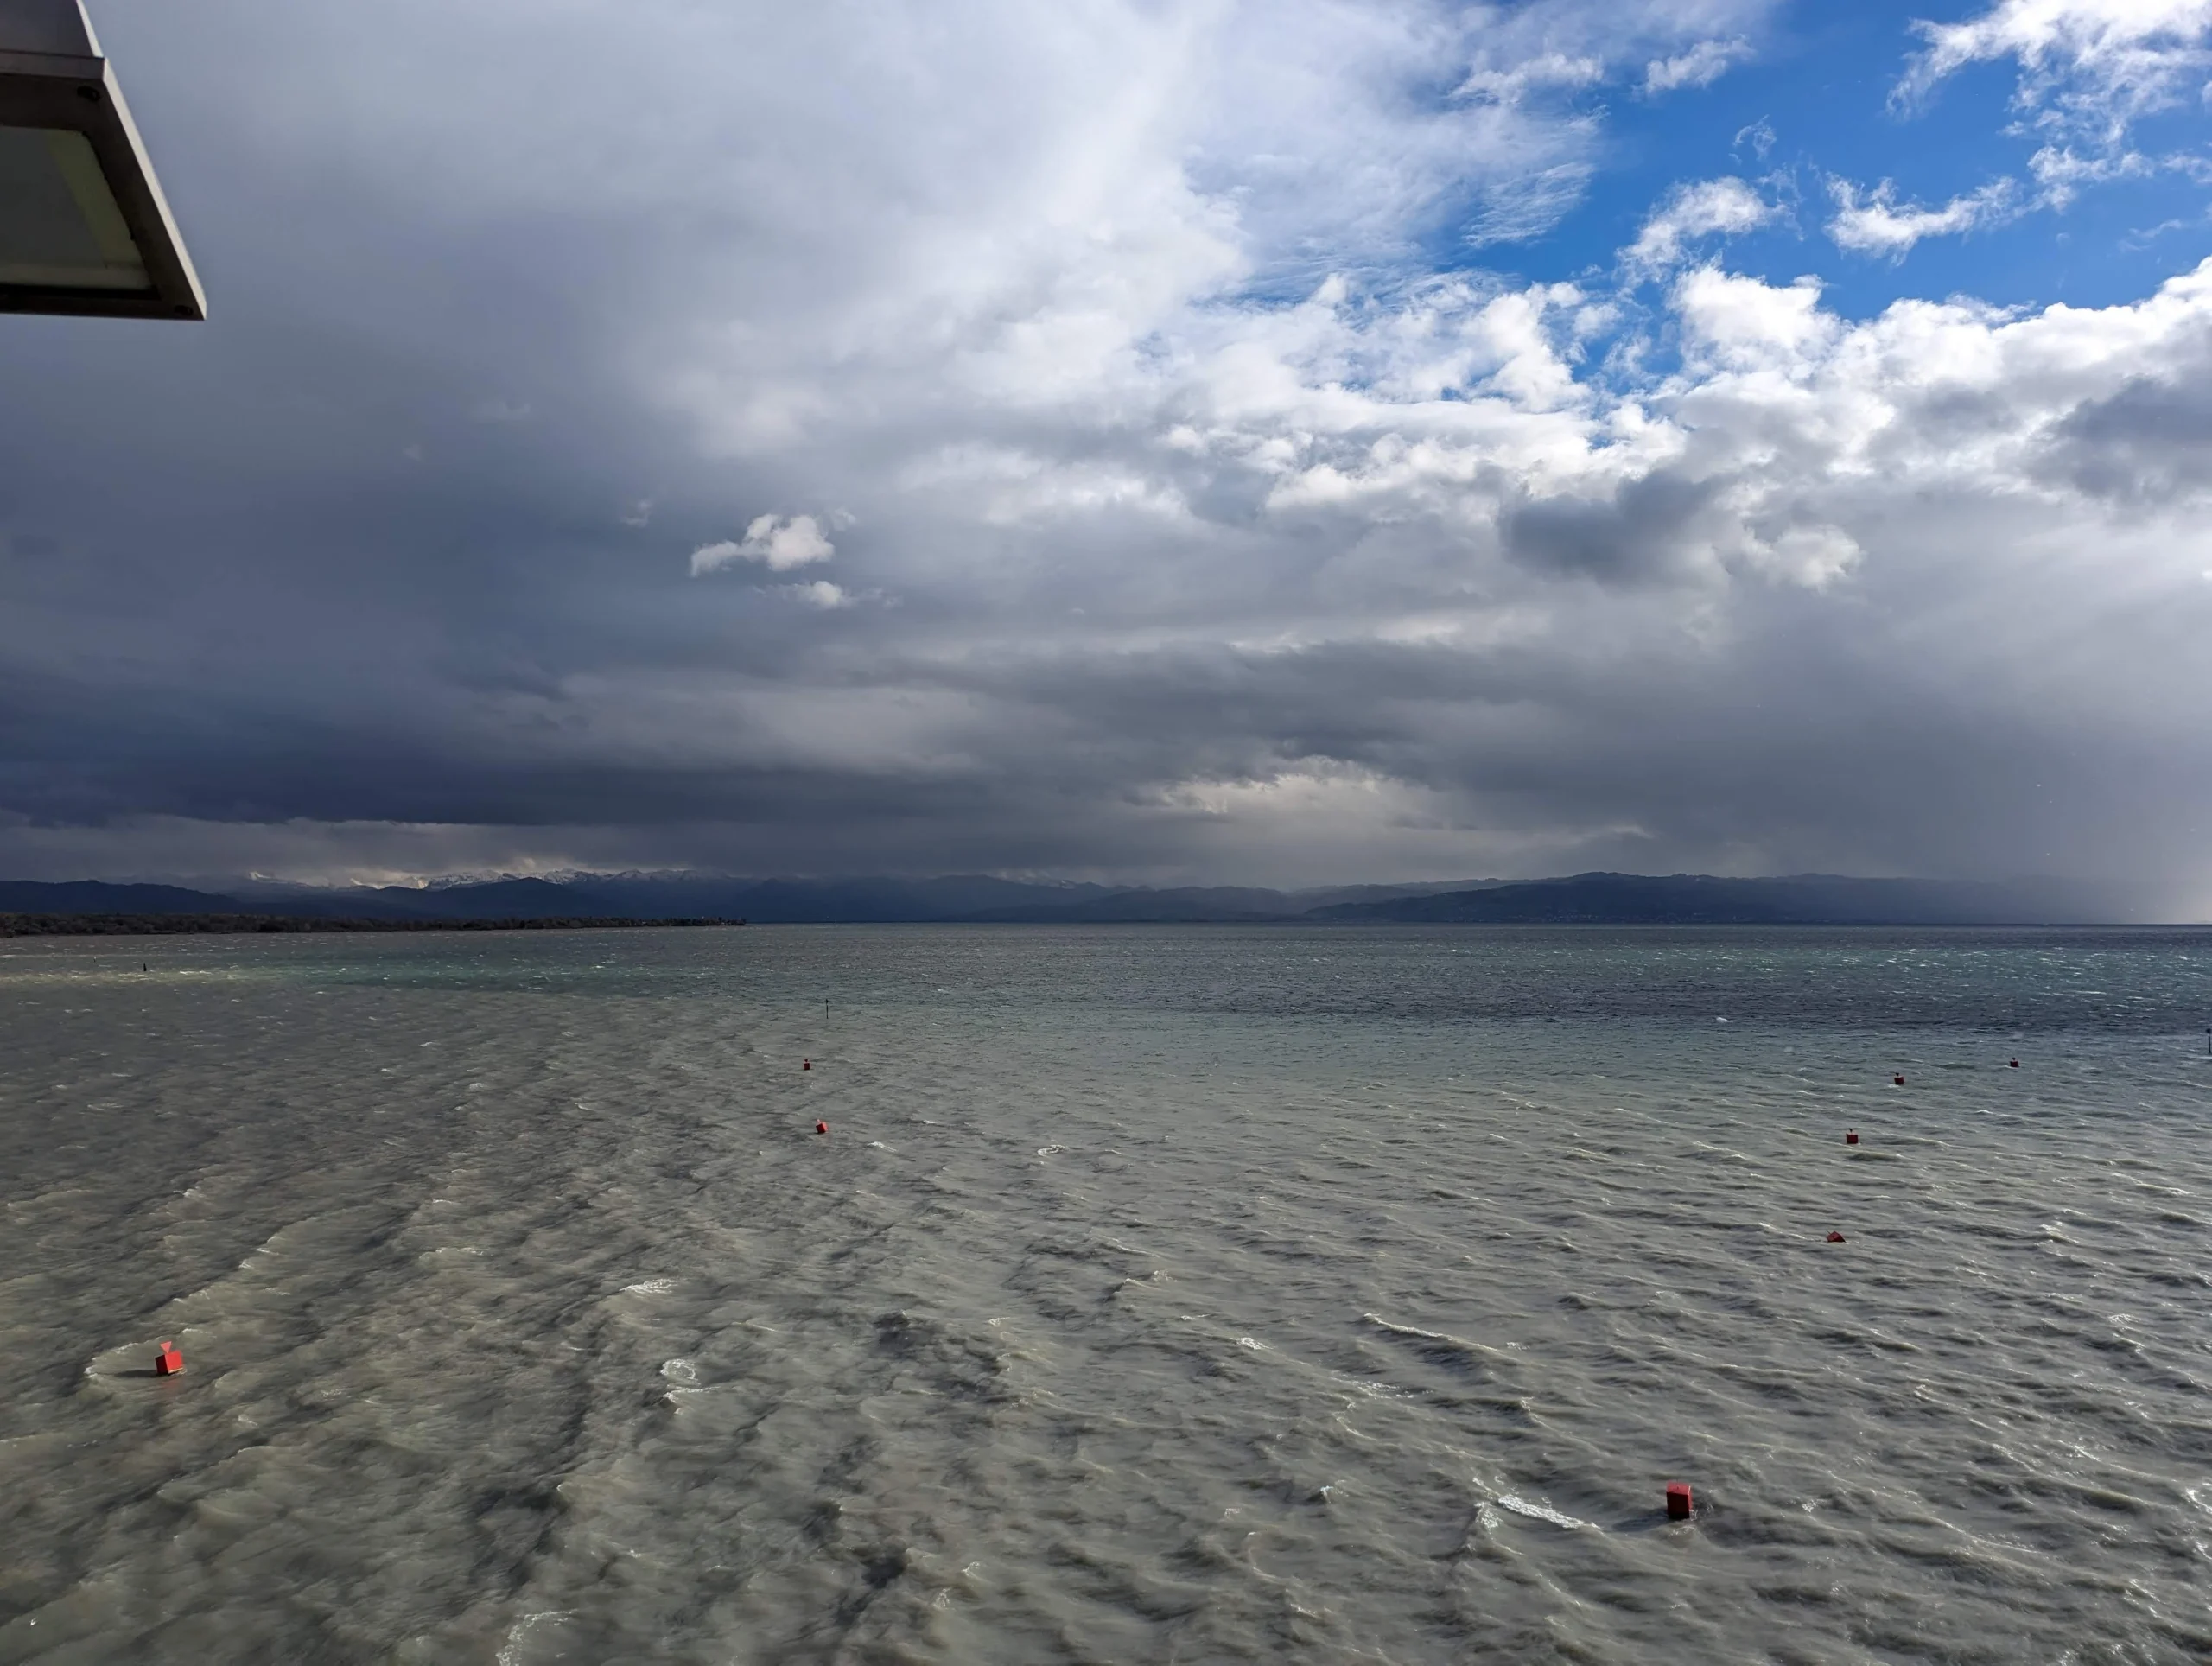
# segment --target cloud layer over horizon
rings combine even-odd
[[[1751,88],[1816,49],[1809,15],[1764,0],[1553,0],[1472,8],[1415,0],[977,0],[706,8],[671,0],[396,0],[383,8],[108,0],[94,9],[208,285],[212,321],[194,328],[4,320],[0,619],[0,869],[21,877],[257,872],[315,879],[690,865],[741,873],[968,872],[1268,884],[1623,869],[2154,878],[2186,909],[2212,909],[2212,152],[2203,143],[2212,5],[2003,0],[1885,16],[1857,99],[1868,149],[1816,151]],[[2127,191],[2143,193],[2155,277],[2069,302],[2013,292],[2027,238],[2090,270],[2074,233]],[[1976,124],[1980,149],[1955,178],[1909,171],[1932,123]]]

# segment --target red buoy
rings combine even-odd
[[[1856,1129],[1847,1130],[1845,1140],[1846,1144],[1849,1146],[1857,1146],[1859,1142],[1859,1136]]]
[[[181,1374],[184,1371],[183,1357],[174,1341],[165,1340],[160,1344],[153,1368],[157,1376],[167,1377]]]
[[[1827,1235],[1827,1243],[1834,1243],[1846,1242],[1845,1236],[1839,1231],[1833,1230]]]
[[[2013,1057],[2009,1062],[2011,1068],[2017,1069],[2020,1067],[2018,1059]]]
[[[1897,1074],[1893,1077],[1894,1085],[1902,1086],[1905,1084],[1905,1077],[1902,1074]]]
[[[803,1071],[810,1071],[810,1058],[803,1059],[802,1067]]]
[[[818,1120],[815,1125],[815,1131],[819,1135],[826,1135],[829,1130],[826,1122]]]
[[[1668,1485],[1665,1491],[1667,1514],[1670,1520],[1684,1520],[1691,1517],[1693,1508],[1693,1491],[1689,1483],[1672,1482]]]

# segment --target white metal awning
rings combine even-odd
[[[205,317],[205,298],[122,94],[79,0],[0,0],[0,311],[194,319]]]

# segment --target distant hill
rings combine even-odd
[[[411,919],[456,919],[474,916],[687,916],[745,919],[759,923],[925,922],[970,917],[996,910],[1074,903],[1108,893],[1105,887],[1029,885],[984,876],[956,876],[917,881],[868,878],[844,881],[585,874],[558,881],[529,878],[410,887],[348,888],[264,887],[256,893],[253,906],[274,911],[388,914]]]
[[[1186,887],[1168,889],[1141,888],[1109,892],[1084,899],[1059,899],[975,912],[962,918],[978,923],[1177,923],[1275,920],[1298,917],[1300,912],[1281,892],[1239,887]]]
[[[626,928],[719,928],[731,923],[713,919],[517,917],[433,920],[256,914],[149,913],[123,915],[96,913],[30,914],[0,912],[0,938],[30,937],[135,936],[190,934],[249,935],[345,932],[390,933],[434,931],[512,931]]]
[[[2151,918],[2150,904],[2123,888],[2038,880],[1985,884],[1811,875],[1756,879],[1592,874],[1534,881],[1484,881],[1344,887],[1297,893],[1234,887],[1157,888],[1022,882],[976,875],[921,879],[799,880],[621,874],[507,879],[417,887],[308,887],[243,882],[235,893],[151,884],[0,882],[0,913],[46,916],[257,916],[297,919],[388,921],[424,925],[480,920],[745,919],[759,923],[1151,924],[1155,923],[1588,924],[2018,925],[2109,923]]]
[[[1256,887],[1139,887],[1015,881],[980,875],[906,879],[812,880],[585,874],[565,880],[522,879],[413,887],[327,889],[262,887],[251,906],[269,912],[457,919],[481,915],[704,916],[770,923],[920,923],[1033,924],[1244,922],[1300,919],[1318,905],[1384,900],[1493,881],[1342,887],[1295,893]]]
[[[455,921],[472,919],[683,918],[744,919],[754,923],[1139,923],[1268,920],[1300,918],[1317,905],[1384,900],[1490,881],[1338,887],[1295,893],[1252,887],[1135,887],[1014,881],[982,875],[908,879],[804,880],[584,874],[558,880],[516,878],[419,887],[321,887],[251,883],[220,892],[160,885],[0,883],[0,913],[125,915],[246,913],[283,918]]]
[[[1402,897],[1424,896],[1435,893],[1493,888],[1510,882],[1493,879],[1483,879],[1390,885],[1371,884],[1325,887],[1287,893],[1286,900],[1301,914],[1342,904],[1376,902]]]
[[[240,911],[226,897],[169,885],[81,881],[54,883],[0,881],[0,912],[31,915],[92,914],[190,914]]]
[[[2107,923],[2139,917],[2141,902],[2118,889],[2052,881],[1974,883],[1804,875],[1765,879],[1733,879],[1697,875],[1651,876],[1592,873],[1564,878],[1333,906],[1315,910],[1308,918],[1350,921],[1418,923],[1571,924],[2034,925]]]

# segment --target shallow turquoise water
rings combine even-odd
[[[749,928],[744,932],[16,944],[0,961],[0,1659],[545,1661],[2186,1661],[2212,1654],[2212,1326],[2206,1322],[2212,936],[2198,934],[1253,928]],[[1699,1516],[1667,1524],[1662,1487],[1694,1483]],[[142,1374],[170,1335],[189,1362],[175,1382]]]

